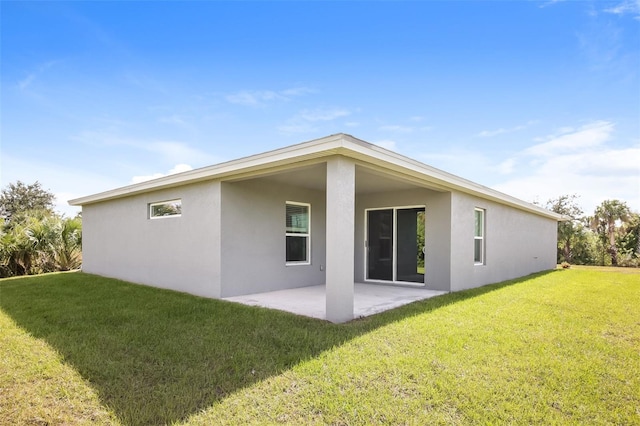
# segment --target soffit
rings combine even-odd
[[[326,168],[326,162],[282,171],[276,173],[252,177],[254,178],[281,185],[293,185],[301,187],[320,191],[324,191],[327,185]],[[356,168],[356,194],[367,194],[379,192],[391,192],[424,187],[424,185],[419,185],[407,179],[377,170],[367,168],[359,164]],[[234,179],[230,182],[233,182],[247,179]]]

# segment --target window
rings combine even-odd
[[[294,202],[286,202],[286,265],[305,264],[310,264],[310,204]]]
[[[181,217],[181,200],[179,199],[177,200],[173,200],[161,202],[153,203],[149,204],[149,219],[155,219],[171,217]]]
[[[475,221],[474,244],[474,263],[477,265],[483,265],[485,262],[485,258],[484,254],[485,248],[484,242],[485,226],[485,210],[477,208],[475,210]]]

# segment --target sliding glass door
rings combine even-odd
[[[367,254],[366,279],[371,280],[377,280],[395,282],[424,283],[425,207],[403,207],[401,208],[376,209],[366,210],[367,228],[366,242]]]
[[[367,279],[374,280],[382,280],[393,281],[393,250],[394,230],[393,209],[386,210],[369,210],[367,213],[368,234],[367,238],[368,246],[368,256]]]

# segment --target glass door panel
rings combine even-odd
[[[397,231],[396,244],[397,256],[396,267],[396,281],[420,283],[424,283],[424,255],[423,251],[424,247],[424,208],[409,208],[407,209],[398,209],[396,215],[396,227]]]
[[[367,246],[368,252],[367,279],[393,281],[393,234],[394,230],[393,217],[393,209],[385,210],[371,210],[367,212]]]

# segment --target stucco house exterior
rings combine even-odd
[[[219,298],[316,285],[326,285],[326,319],[337,322],[353,319],[354,283],[378,283],[445,291],[457,291],[556,268],[557,214],[345,134],[338,134],[284,148],[71,200],[69,204],[83,207],[83,271],[212,298]]]

